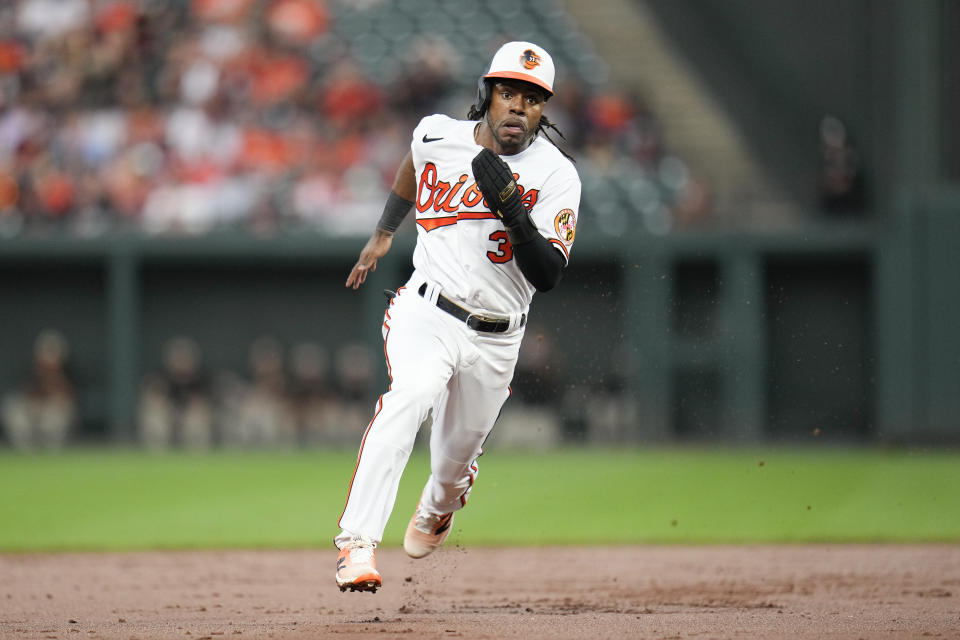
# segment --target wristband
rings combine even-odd
[[[515,218],[509,223],[503,222],[510,242],[514,246],[527,243],[539,237],[542,237],[530,218],[528,214],[524,211],[521,215]]]
[[[380,219],[376,227],[391,233],[395,232],[412,208],[414,203],[401,197],[391,190]]]

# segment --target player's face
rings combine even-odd
[[[485,119],[494,141],[500,148],[491,150],[503,155],[511,155],[524,149],[533,138],[540,120],[545,99],[544,94],[533,85],[520,81],[503,80],[494,82],[490,105]]]

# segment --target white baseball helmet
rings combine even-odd
[[[551,96],[553,95],[552,87],[555,75],[555,67],[551,56],[541,47],[530,42],[522,41],[513,41],[505,44],[494,54],[489,69],[483,78],[502,78],[522,80],[533,84],[543,89]]]

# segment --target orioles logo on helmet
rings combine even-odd
[[[541,64],[541,57],[531,49],[526,49],[521,56],[520,61],[523,67],[527,69],[533,69]]]

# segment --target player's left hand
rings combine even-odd
[[[357,262],[352,269],[346,281],[346,286],[356,290],[364,283],[369,273],[376,270],[377,261],[389,251],[392,244],[393,234],[382,230],[378,228],[367,242],[361,252]]]
[[[508,228],[526,220],[526,214],[521,201],[521,197],[509,165],[488,148],[484,148],[472,160],[472,169],[479,188],[492,212],[496,214]]]

